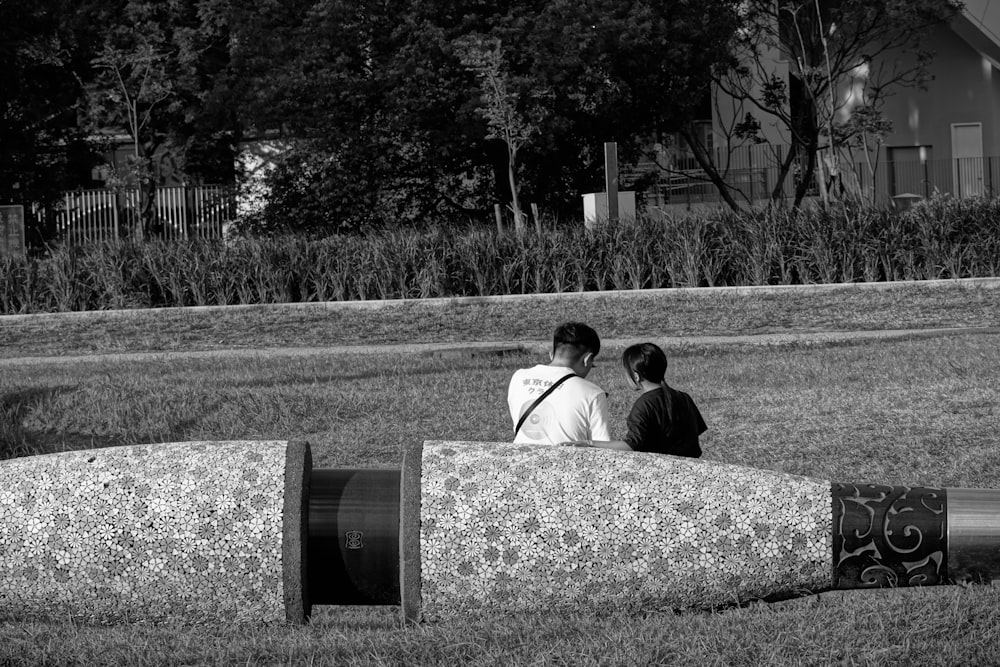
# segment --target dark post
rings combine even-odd
[[[7,258],[19,258],[24,256],[25,249],[24,208],[21,204],[0,206],[0,260]]]
[[[608,213],[608,221],[614,221],[618,219],[618,177],[617,146],[616,142],[605,142],[604,146],[605,160],[606,186]]]

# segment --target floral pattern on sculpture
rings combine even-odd
[[[829,482],[700,460],[582,448],[480,443],[427,443],[423,448],[420,557],[423,617],[433,619],[473,610],[541,610],[557,608],[668,608],[709,607],[777,594],[828,588],[831,580],[831,504]]]
[[[138,618],[153,620],[271,622],[284,620],[282,561],[285,443],[264,441],[209,443],[168,443],[78,451],[0,461],[0,618],[48,617],[55,607],[77,618],[108,623]]]

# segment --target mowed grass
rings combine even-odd
[[[475,352],[413,353],[221,356],[190,359],[152,356],[145,360],[116,361],[113,357],[58,363],[8,362],[0,379],[3,442],[10,455],[138,443],[210,439],[306,439],[312,443],[317,466],[395,466],[406,443],[433,439],[502,441],[511,437],[505,397],[509,375],[518,367],[545,361],[544,354]],[[1000,417],[996,387],[1000,384],[1000,333],[968,333],[883,341],[862,340],[834,345],[794,344],[764,346],[687,344],[670,351],[669,381],[695,396],[711,427],[704,437],[707,458],[827,479],[1000,487]],[[604,350],[591,377],[609,391],[610,408],[620,427],[635,395],[627,389],[617,359],[620,349]]]
[[[654,610],[636,615],[600,613],[483,616],[403,628],[396,608],[315,608],[313,622],[304,627],[92,626],[68,619],[45,622],[5,619],[0,624],[0,665],[189,665],[356,664],[610,665],[655,664],[708,665],[959,665],[1000,664],[1000,592],[989,586],[948,586],[924,589],[826,592],[783,602],[712,610]],[[211,439],[302,438],[311,441],[317,467],[397,466],[403,445],[428,439],[506,440],[511,429],[503,395],[512,370],[544,359],[529,354],[415,353],[333,354],[168,359],[8,362],[0,368],[0,451],[6,456],[144,442]],[[829,480],[1000,488],[1000,333],[970,333],[896,340],[867,340],[831,345],[682,345],[670,350],[670,382],[694,395],[711,428],[702,441],[707,458]],[[607,349],[592,377],[610,391],[612,416],[619,429],[634,395],[626,390],[616,358],[620,349]],[[621,304],[624,317],[636,319],[635,341],[657,330],[657,324]],[[404,336],[384,317],[384,339]],[[439,321],[450,321],[455,309],[438,309]],[[544,304],[529,318],[545,320]],[[280,347],[273,337],[260,347]],[[127,338],[121,329],[106,335]]]
[[[318,303],[200,309],[162,309],[0,317],[0,359],[26,356],[65,355],[115,352],[176,351],[387,344],[550,340],[552,328],[560,321],[583,320],[595,327],[604,338],[733,335],[824,330],[841,331],[957,327],[994,327],[1000,325],[1000,283],[973,280],[844,285],[807,288],[792,286],[769,289],[682,289],[604,293],[564,293],[532,297],[470,298],[431,303],[423,301]]]

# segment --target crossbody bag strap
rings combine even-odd
[[[515,437],[528,416],[533,412],[540,403],[564,382],[573,377],[577,377],[576,373],[569,373],[558,380],[554,383],[530,405],[528,409],[521,415],[517,424],[514,430]]]

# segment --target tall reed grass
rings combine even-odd
[[[42,257],[0,261],[0,314],[125,308],[442,297],[698,286],[859,282],[994,276],[1000,274],[1000,200],[933,198],[905,212],[847,206],[822,210],[759,209],[739,214],[721,211],[674,216],[649,215],[613,224],[565,227],[517,236],[485,227],[434,227],[312,238],[295,235],[215,241],[131,243],[116,242],[80,247],[56,246]]]

